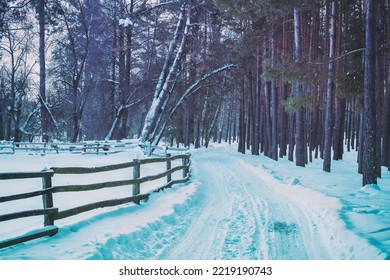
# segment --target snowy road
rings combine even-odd
[[[198,167],[198,171],[207,182],[201,186],[205,192],[205,200],[203,209],[182,240],[169,254],[169,258],[188,259],[293,259],[304,259],[308,258],[301,230],[311,231],[312,226],[304,220],[297,221],[292,213],[302,210],[288,200],[274,192],[268,186],[256,173],[246,169],[242,162],[231,161],[232,158],[221,154],[221,158],[207,159],[207,154],[195,155],[194,161],[203,162]]]
[[[231,147],[218,147],[210,149],[193,150],[191,182],[152,195],[149,201],[138,206],[133,204],[127,205],[80,220],[70,221],[66,224],[60,225],[59,233],[53,237],[42,239],[0,250],[0,259],[242,259],[383,259],[387,257],[386,250],[380,249],[359,233],[359,228],[351,227],[342,216],[345,207],[339,198],[327,195],[310,187],[305,187],[302,181],[308,182],[312,185],[323,185],[329,190],[337,179],[333,175],[306,168],[299,169],[290,162],[275,162],[265,158],[239,154]],[[114,162],[122,160],[123,155],[118,154],[110,159]],[[388,195],[386,190],[378,194],[370,193],[370,198],[381,195]],[[372,227],[385,228],[385,224],[372,223]],[[344,198],[348,198],[348,189],[344,187]],[[356,204],[359,200],[355,196],[350,196]],[[386,218],[386,208],[380,212]],[[89,159],[92,160],[106,160],[110,158]],[[370,211],[366,211],[363,216],[369,215]],[[383,238],[383,245],[389,238]],[[57,163],[60,158],[53,156]],[[355,206],[350,209],[361,209]],[[360,202],[366,204],[365,199]]]
[[[284,178],[274,174],[262,166],[257,166],[245,160],[238,154],[222,149],[215,158],[210,158],[210,154],[205,151],[199,151],[193,155],[193,160],[196,164],[194,177],[200,179],[201,183],[199,187],[204,197],[200,211],[181,240],[171,247],[166,257],[172,259],[346,259],[363,258],[376,253],[374,248],[370,248],[365,241],[361,240],[353,233],[346,230],[342,220],[340,220],[338,210],[341,206],[337,199],[329,197],[317,192],[297,186],[300,178]]]

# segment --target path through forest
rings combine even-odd
[[[30,243],[4,249],[0,253],[0,259],[189,259],[373,259],[384,259],[388,257],[386,246],[388,239],[386,228],[386,219],[388,211],[384,206],[388,198],[388,190],[355,189],[355,183],[344,182],[341,178],[352,178],[349,173],[331,174],[314,169],[296,167],[289,161],[272,161],[266,158],[239,154],[234,148],[221,146],[207,149],[192,150],[192,172],[190,182],[153,194],[148,202],[140,205],[129,204],[79,221],[72,221],[60,226],[59,233],[53,237],[40,239]],[[329,189],[336,188],[341,197],[326,194],[314,186],[323,186]],[[123,153],[111,158],[113,162],[129,156]],[[351,215],[346,215],[344,201],[348,200]],[[375,216],[384,220],[375,221],[371,209],[376,210]],[[359,227],[354,227],[348,217],[352,217]],[[367,206],[367,195],[373,205]],[[371,232],[368,239],[362,232]],[[53,160],[61,160],[53,155]]]
[[[291,185],[284,185],[279,178],[271,176],[265,171],[259,173],[260,168],[254,166],[240,158],[221,150],[217,158],[210,158],[207,151],[194,154],[194,160],[197,164],[197,174],[202,182],[200,187],[205,194],[203,208],[192,224],[182,240],[169,252],[168,258],[179,259],[309,259],[349,258],[354,251],[354,244],[349,244],[348,240],[338,240],[333,227],[338,226],[328,224],[329,220],[325,216],[337,215],[331,207],[337,203],[332,199],[310,191],[305,200],[305,193],[293,190]],[[331,206],[327,209],[321,207],[326,205]]]

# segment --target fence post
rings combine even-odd
[[[151,144],[152,144],[150,140],[148,143],[148,156],[151,156],[152,152],[152,149]]]
[[[183,179],[187,177],[188,169],[189,168],[184,168],[182,171],[182,175]],[[187,161],[188,157],[187,159],[188,154],[186,154],[186,157],[182,158],[182,164],[183,166],[187,166],[187,162],[189,161]]]
[[[134,164],[133,171],[133,179],[137,179],[140,178],[140,160],[138,159],[134,159],[133,161],[135,165]],[[140,184],[138,183],[134,183],[133,186],[133,196],[135,196],[139,194],[140,192]]]
[[[171,168],[171,158],[170,160],[171,155],[172,154],[168,153],[166,155],[167,160],[166,163],[166,168],[168,172]],[[167,177],[167,183],[169,183],[172,179],[172,174],[168,174]]]
[[[41,171],[43,172],[48,172],[48,175],[44,174],[42,178],[42,186],[44,190],[52,188],[52,176],[54,175],[53,171],[47,168],[46,168]],[[43,203],[43,208],[45,209],[54,207],[53,206],[53,197],[51,192],[42,195]],[[44,226],[54,225],[54,219],[53,214],[49,214],[44,216]]]

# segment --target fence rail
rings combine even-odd
[[[165,184],[156,188],[153,192],[158,192],[175,184],[187,182],[190,175],[190,153],[177,155],[173,156],[168,154],[163,158],[157,158],[135,159],[131,162],[99,167],[55,167],[37,172],[22,172],[0,173],[0,180],[42,178],[42,190],[27,192],[19,194],[14,194],[0,197],[0,203],[13,201],[40,196],[42,197],[43,209],[34,209],[0,215],[0,222],[34,216],[44,216],[44,228],[16,237],[0,241],[0,248],[11,246],[16,244],[45,236],[51,236],[57,233],[58,229],[54,224],[55,221],[85,212],[104,207],[110,207],[132,202],[138,204],[142,201],[147,201],[151,192],[141,194],[141,185],[145,183],[166,177],[167,179]],[[61,210],[55,207],[53,201],[53,193],[76,192],[87,191],[118,187],[132,184],[132,196],[121,198],[106,200],[78,206],[67,210]],[[55,175],[64,174],[91,174],[101,172],[108,172],[125,168],[133,168],[133,178],[129,179],[88,184],[56,186],[53,186],[52,179]],[[157,174],[141,177],[140,173],[141,166],[153,163],[163,163],[166,162],[166,171]],[[172,174],[182,170],[182,179],[172,180]],[[172,168],[172,162],[176,160],[181,160],[181,165]]]
[[[132,149],[138,146],[144,150],[146,154],[150,155],[161,156],[161,154],[153,153],[155,150],[165,154],[169,152],[182,152],[186,150],[185,148],[178,148],[165,146],[165,147],[156,146],[149,144],[138,143],[137,141],[92,141],[73,143],[37,142],[18,142],[1,140],[0,143],[0,154],[14,154],[18,151],[35,152],[35,153],[39,152],[43,154],[51,152],[57,153],[63,152],[87,154],[107,154],[120,152],[128,149]]]
[[[0,153],[5,154],[13,154],[17,151],[36,152],[46,153],[50,152],[61,153],[59,152],[82,153],[92,153],[96,154],[103,153],[112,153],[114,148],[119,147],[122,151],[126,147],[126,143],[114,142],[97,142],[75,143],[58,143],[36,142],[22,142],[4,141],[0,141]],[[137,145],[127,143],[128,148],[133,148]]]

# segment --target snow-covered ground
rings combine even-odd
[[[262,156],[243,155],[236,152],[236,146],[216,145],[208,149],[192,150],[192,175],[190,181],[159,193],[153,193],[148,202],[140,205],[131,204],[93,211],[55,222],[60,228],[58,235],[43,238],[0,250],[0,259],[308,259],[387,259],[390,255],[390,172],[384,171],[379,183],[380,188],[361,186],[361,175],[357,174],[356,153],[348,153],[343,161],[332,162],[332,174],[321,171],[322,161],[318,160],[304,168],[297,167],[286,159],[281,159],[277,162]],[[108,155],[30,155],[26,154],[0,155],[0,167],[2,171],[40,170],[45,167],[60,166],[96,166],[129,161],[141,151],[136,150]],[[26,224],[41,226],[42,217],[0,223],[0,239],[26,232]],[[70,193],[62,196],[54,197],[55,205],[61,207],[70,207],[72,203],[87,203],[97,198],[97,193],[76,198]],[[131,170],[83,178],[83,182],[102,181],[123,178],[131,174]],[[36,201],[23,201],[15,206],[0,204],[0,214],[15,210],[19,207],[42,207],[40,199]],[[32,187],[19,182],[7,185],[1,181],[0,196],[15,192],[16,187],[20,193]],[[103,193],[104,198],[120,195],[124,196],[130,194],[131,186]],[[72,179],[66,176],[54,180],[54,185],[70,183]],[[160,167],[156,166],[145,170],[143,175],[155,172]],[[140,193],[151,190],[157,185],[147,185]],[[38,179],[36,187],[41,186]]]

